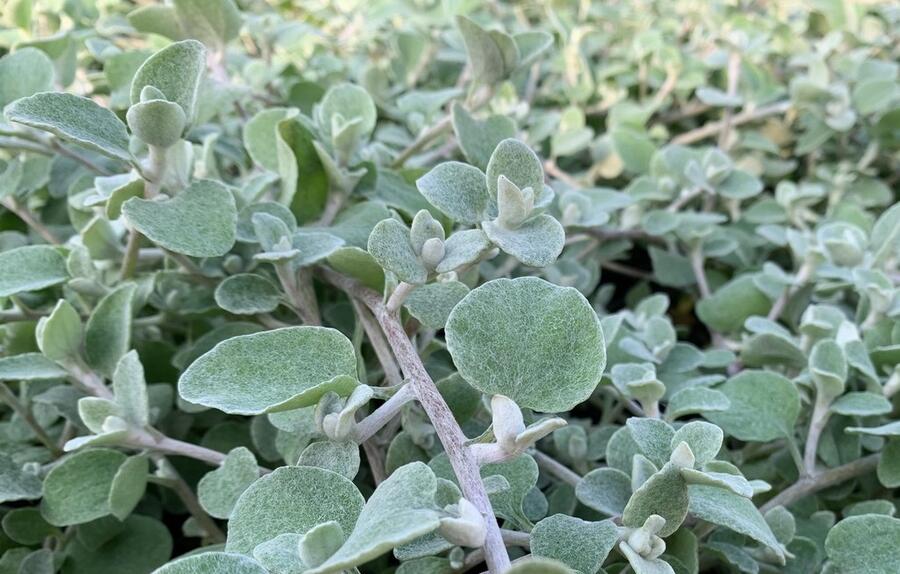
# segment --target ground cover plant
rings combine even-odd
[[[0,574],[157,574],[766,573],[897,574],[900,563],[900,518],[895,517],[900,474],[900,270],[898,25],[896,3],[852,0],[551,2],[171,0],[8,0],[0,15]]]

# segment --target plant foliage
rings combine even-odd
[[[900,13],[894,3],[871,0],[540,2],[171,0],[7,0],[0,10],[0,574],[504,574],[897,573],[900,562],[900,398],[900,64]]]

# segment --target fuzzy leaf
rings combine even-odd
[[[338,442],[325,440],[312,443],[306,447],[299,457],[297,464],[301,466],[313,466],[333,471],[352,480],[357,475],[361,462],[358,445],[352,441]]]
[[[757,287],[752,275],[742,275],[723,286],[713,293],[711,297],[703,299],[697,304],[697,313],[701,320],[710,328],[719,332],[732,332],[740,329],[748,317],[755,315],[766,316],[771,306],[771,300]]]
[[[22,465],[17,463],[6,454],[0,453],[0,503],[13,502],[23,500],[32,500],[40,498],[42,494],[42,484],[39,476],[22,470]]]
[[[705,413],[706,418],[723,429],[728,434],[741,440],[764,442],[792,435],[794,426],[800,411],[800,402],[799,393],[793,383],[782,376],[768,371],[746,370],[731,378],[718,388],[731,401],[728,410]]]
[[[486,171],[486,179],[489,192],[492,198],[497,198],[499,176],[504,176],[520,189],[531,188],[535,197],[540,196],[544,188],[544,176],[542,163],[533,150],[523,142],[510,138],[502,141],[498,144],[491,155]]]
[[[400,222],[393,218],[380,221],[372,231],[368,240],[368,251],[384,269],[393,273],[402,281],[413,284],[421,284],[426,282],[428,275],[428,271],[418,257],[410,241],[409,230]]]
[[[233,0],[174,0],[173,4],[180,24],[187,36],[201,41],[212,48],[221,51],[228,42],[237,37],[242,23],[241,15]]]
[[[456,16],[456,23],[463,38],[474,81],[481,84],[490,85],[506,78],[518,65],[520,56],[517,46],[512,38],[503,32],[486,30],[465,16]]]
[[[41,513],[48,522],[56,526],[66,526],[85,523],[110,514],[109,497],[113,482],[119,469],[126,460],[126,456],[119,452],[106,449],[90,449],[71,455],[58,465],[51,469],[44,480]]]
[[[178,104],[158,99],[136,103],[128,110],[126,118],[132,133],[148,145],[164,148],[170,147],[180,140],[187,122],[184,110]]]
[[[107,501],[111,514],[121,521],[125,520],[132,512],[143,497],[148,480],[149,462],[147,456],[133,456],[124,461],[119,467],[111,483]]]
[[[206,50],[202,44],[195,40],[184,40],[169,45],[148,58],[136,72],[132,82],[130,96],[132,105],[140,102],[142,90],[149,85],[163,94],[166,100],[177,104],[183,109],[188,125],[194,122],[196,104],[202,79],[206,70]]]
[[[478,229],[455,231],[444,243],[445,254],[443,258],[434,270],[438,273],[445,273],[459,269],[474,263],[486,253],[492,246],[490,241],[483,231]]]
[[[481,170],[485,170],[493,152],[499,143],[504,140],[515,136],[516,129],[515,122],[507,116],[499,115],[494,115],[480,121],[472,117],[461,104],[457,102],[452,105],[452,120],[454,131],[468,162]]]
[[[252,558],[239,554],[214,551],[210,551],[184,557],[173,561],[156,570],[153,574],[268,574],[267,570]]]
[[[41,245],[34,245],[20,247],[0,253],[0,297],[6,297],[28,291],[35,291],[59,284],[67,280],[68,276],[64,257],[55,247]]]
[[[455,221],[466,224],[475,224],[487,219],[491,201],[487,191],[485,174],[478,168],[459,162],[451,161],[440,164],[416,181],[416,185],[421,194],[435,207]]]
[[[490,395],[501,394],[512,399],[520,406],[543,412],[558,412],[567,410],[588,398],[599,382],[606,362],[604,338],[596,314],[582,295],[572,288],[558,287],[537,278],[521,278],[513,280],[500,279],[489,282],[473,290],[455,307],[448,320],[446,332],[448,348],[461,375],[478,390]]]
[[[581,479],[576,487],[576,495],[579,501],[587,506],[610,516],[618,516],[622,514],[632,494],[631,481],[627,474],[614,468],[599,468],[588,473]]]
[[[445,281],[441,282],[431,283],[419,287],[410,294],[405,303],[405,307],[410,314],[417,319],[426,327],[434,329],[443,329],[452,310],[469,292],[469,288],[464,284],[457,281]]]
[[[149,401],[143,367],[136,351],[132,350],[123,356],[117,365],[112,377],[112,385],[117,405],[122,418],[139,428],[146,426],[149,422]]]
[[[19,49],[0,58],[0,110],[10,103],[20,98],[31,96],[37,93],[53,90],[54,69],[52,61],[44,52],[36,48],[27,47]]]
[[[356,356],[350,341],[336,330],[321,327],[303,326],[286,328],[235,337],[219,344],[192,364],[182,375],[178,384],[179,393],[185,400],[218,409],[231,414],[256,414],[294,409],[315,404],[322,395],[329,391],[347,394],[356,386]]]
[[[784,555],[783,549],[760,513],[749,499],[717,486],[697,485],[689,486],[690,512],[699,519],[727,528],[751,538],[767,546],[783,559]]]
[[[86,98],[69,93],[43,92],[16,101],[6,107],[5,114],[9,120],[49,132],[64,140],[72,142],[113,158],[128,161],[133,160],[129,148],[129,140],[125,124],[111,111]]]
[[[274,172],[279,172],[278,143],[278,135],[277,131],[281,121],[296,116],[296,110],[288,108],[269,108],[260,111],[244,125],[242,138],[245,148],[254,162],[267,169]]]
[[[837,414],[851,416],[873,416],[887,414],[892,410],[890,402],[881,394],[869,392],[850,392],[839,397],[830,405],[830,410]]]
[[[690,448],[695,458],[695,465],[701,467],[714,459],[722,447],[724,435],[722,430],[715,425],[702,421],[692,421],[679,428],[674,434],[670,442],[672,450],[682,442],[686,442]]]
[[[253,483],[238,499],[231,514],[226,547],[226,551],[249,555],[257,545],[285,533],[304,534],[314,526],[330,520],[336,521],[346,533],[351,531],[363,507],[364,499],[352,482],[336,473],[315,467],[281,467]]]
[[[133,310],[133,303],[136,287],[134,283],[125,283],[102,298],[88,320],[85,329],[85,355],[89,365],[108,377],[112,376],[121,358],[127,353],[131,346],[131,326]]]
[[[308,571],[308,574],[323,574],[350,568],[368,561],[399,545],[435,530],[438,526],[440,516],[434,501],[437,485],[434,473],[424,463],[411,463],[398,469],[375,490],[360,514],[355,526],[340,549],[323,564]]]
[[[546,267],[555,262],[561,253],[565,243],[565,232],[559,221],[547,214],[540,214],[514,229],[510,229],[491,221],[484,221],[483,229],[488,238],[503,251],[515,257],[524,264],[535,267]]]
[[[722,392],[704,387],[691,387],[679,391],[672,396],[667,405],[666,414],[667,419],[675,419],[686,415],[714,411],[724,411],[730,407],[730,401]]]
[[[281,292],[273,283],[263,276],[254,274],[238,274],[225,279],[215,290],[215,301],[223,309],[231,313],[242,315],[252,315],[272,312],[277,308],[281,300]]]
[[[841,521],[830,530],[825,541],[825,550],[836,569],[843,574],[888,574],[894,572],[900,560],[900,547],[896,543],[900,535],[900,519],[877,515],[864,515],[847,518]]]
[[[73,306],[64,299],[60,299],[49,316],[40,318],[36,330],[37,343],[44,356],[54,361],[62,361],[79,357],[83,335],[83,330],[80,316]]]
[[[688,488],[679,468],[669,462],[657,473],[652,476],[637,490],[632,495],[622,514],[622,524],[627,527],[640,528],[651,515],[659,515],[666,520],[664,527],[658,533],[660,537],[669,536],[677,530],[687,515],[688,509]]]
[[[618,540],[618,529],[612,521],[589,522],[562,514],[557,514],[542,520],[536,524],[531,534],[531,551],[536,556],[550,558],[564,563],[575,571],[585,574],[593,574],[598,570]]]
[[[39,353],[23,353],[23,354],[0,358],[0,381],[24,381],[62,378],[66,376],[67,372],[55,363]]]
[[[160,200],[130,199],[122,207],[123,214],[130,224],[152,241],[169,250],[194,257],[214,257],[226,254],[236,242],[237,211],[232,193],[223,184],[210,180],[197,180],[173,198]]]
[[[258,469],[256,459],[252,452],[244,447],[238,447],[230,451],[220,467],[207,473],[199,482],[197,486],[197,493],[200,504],[212,517],[228,520],[239,498],[258,477]]]

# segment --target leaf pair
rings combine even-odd
[[[552,190],[544,184],[543,168],[539,159],[529,147],[515,139],[505,139],[498,144],[491,154],[486,173],[476,167],[458,162],[447,162],[440,164],[416,182],[418,189],[430,203],[457,222],[469,224],[480,224],[491,242],[527,265],[542,267],[551,264],[562,251],[565,235],[561,225],[550,215],[535,212],[549,204],[553,196]]]

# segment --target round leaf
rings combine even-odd
[[[355,485],[351,481],[336,473],[315,467],[282,467],[256,481],[238,499],[230,518],[226,551],[250,555],[256,546],[285,533],[304,534],[314,526],[330,520],[336,521],[346,533],[352,531],[365,502]]]
[[[520,406],[543,412],[563,412],[588,398],[600,381],[606,361],[605,344],[599,321],[588,301],[576,289],[556,286],[537,278],[496,279],[471,291],[454,309],[447,322],[447,344],[459,372],[475,388],[489,395],[501,394],[512,399]]]

